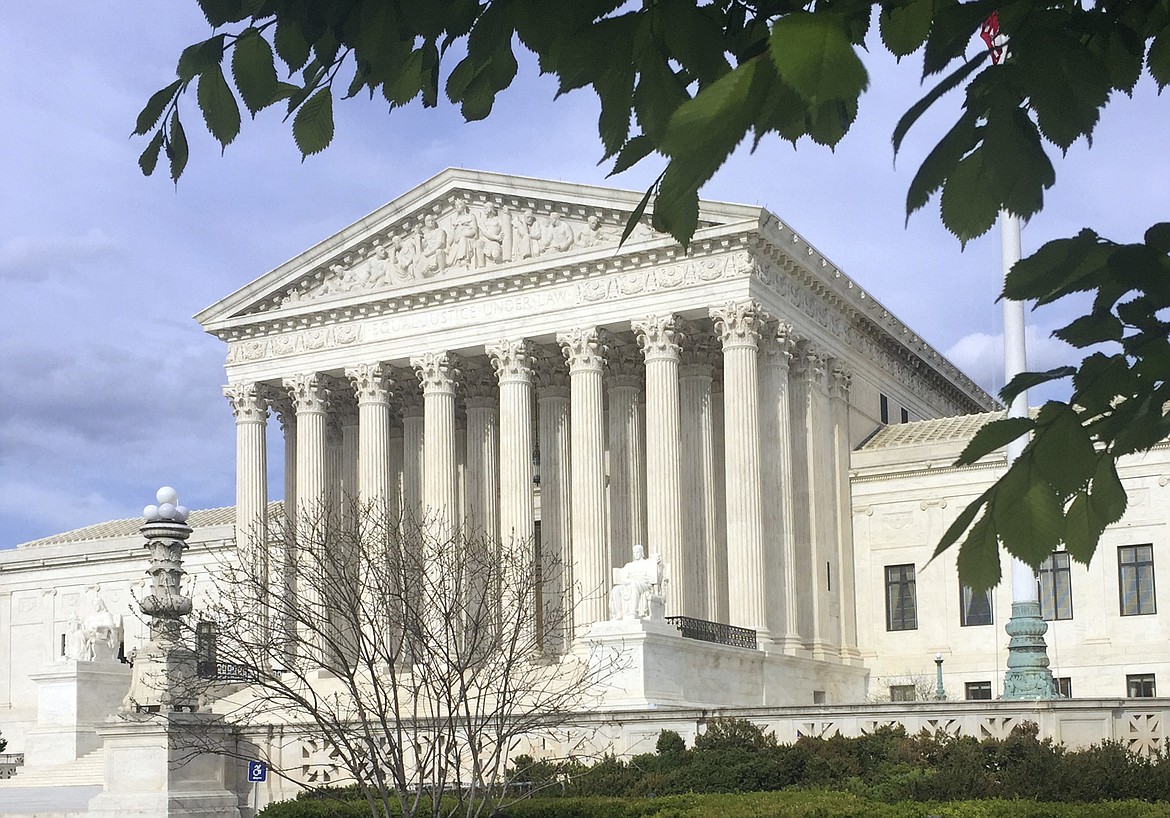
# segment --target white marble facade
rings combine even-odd
[[[199,314],[199,323],[227,344],[227,395],[237,420],[237,531],[240,538],[265,527],[268,411],[278,416],[284,437],[286,506],[306,512],[352,496],[394,512],[422,512],[448,526],[469,524],[505,541],[534,538],[539,509],[539,547],[565,561],[563,586],[549,592],[574,594],[577,633],[608,616],[606,589],[637,543],[673,569],[665,596],[666,613],[750,627],[771,650],[835,662],[858,662],[853,580],[847,473],[849,450],[877,426],[881,400],[926,418],[990,408],[991,399],[779,220],[760,208],[704,202],[694,241],[687,252],[640,224],[621,247],[617,241],[639,197],[633,193],[450,169]],[[539,496],[534,490],[534,459],[539,459]]]

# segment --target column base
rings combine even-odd
[[[1005,628],[1010,638],[1008,649],[1007,672],[1005,676],[1002,700],[1034,700],[1053,699],[1057,697],[1055,684],[1049,665],[1044,636],[1049,625],[1041,618],[1039,602],[1012,602],[1012,616]]]

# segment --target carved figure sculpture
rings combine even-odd
[[[643,546],[638,544],[633,547],[633,559],[622,567],[613,569],[613,585],[610,595],[610,620],[653,618],[662,619],[664,611],[664,596],[665,570],[660,555],[656,553],[645,558]]]
[[[482,262],[476,258],[480,230],[474,215],[470,212],[467,202],[458,198],[455,202],[455,211],[451,221],[452,234],[448,248],[447,259],[449,265],[466,267],[481,266]]]
[[[489,202],[485,207],[480,226],[480,250],[483,261],[491,263],[501,263],[505,257],[505,248],[510,242],[510,236],[505,236],[505,226],[510,232],[510,222],[506,225],[495,204]]]
[[[574,242],[574,236],[571,226],[562,220],[559,212],[554,211],[550,216],[545,242],[545,246],[555,252],[564,252],[570,249]]]
[[[424,277],[432,277],[446,269],[446,257],[447,233],[438,223],[436,218],[432,215],[427,215],[424,219],[424,225],[422,233],[421,253],[416,267]]]
[[[116,661],[122,640],[122,626],[100,596],[95,596],[92,603],[93,610],[85,619],[82,627],[84,646],[80,649],[78,661]]]
[[[515,225],[517,232],[514,257],[520,260],[539,256],[542,249],[542,241],[543,233],[541,224],[529,208],[522,211],[520,220]]]
[[[69,617],[64,648],[64,659],[78,661],[93,661],[89,653],[89,647],[86,634],[81,621],[78,615],[74,614]]]
[[[578,244],[583,247],[594,247],[600,245],[606,239],[600,219],[597,215],[592,215],[587,218],[586,226],[581,231],[578,237]]]

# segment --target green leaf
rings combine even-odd
[[[1086,490],[1076,493],[1066,512],[1066,520],[1064,544],[1072,558],[1087,566],[1095,552],[1100,537],[1107,525],[1095,512]]]
[[[1170,25],[1160,32],[1151,45],[1147,54],[1147,65],[1151,75],[1158,85],[1160,91],[1170,84]]]
[[[963,510],[947,529],[936,548],[931,558],[932,560],[936,558],[957,541],[967,530],[976,516],[988,501],[993,489],[989,489],[969,504]]]
[[[151,176],[155,170],[164,138],[164,128],[159,128],[142,153],[139,158],[139,166],[144,176]]]
[[[1108,72],[1099,55],[1087,47],[1076,33],[1066,33],[1053,30],[1036,30],[1013,54],[1027,89],[1030,107],[1036,114],[1039,127],[1046,137],[1062,149],[1067,149],[1080,135],[1089,136],[1098,121],[1100,108],[1107,102],[1112,85]]]
[[[637,206],[633,211],[628,219],[619,242],[619,246],[622,246],[636,228],[643,216],[651,197],[657,188],[663,177],[661,173],[653,184],[649,187]]]
[[[868,84],[867,74],[838,17],[825,13],[792,12],[776,21],[769,39],[769,51],[780,77],[800,95],[815,105],[834,100],[855,101]]]
[[[1122,339],[1124,327],[1119,319],[1110,313],[1093,312],[1079,317],[1067,325],[1054,331],[1052,335],[1078,348],[1083,348],[1106,341],[1118,341]]]
[[[1063,511],[1061,502],[1052,488],[1037,469],[1026,452],[1009,469],[996,485],[993,503],[993,523],[1006,549],[1035,568],[1063,539]]]
[[[392,108],[405,105],[418,96],[424,84],[424,74],[423,55],[420,48],[412,51],[394,77],[383,84],[383,95]],[[449,78],[448,88],[453,80]]]
[[[1000,392],[1000,397],[1005,403],[1009,403],[1017,396],[1027,390],[1048,382],[1070,376],[1076,371],[1074,367],[1064,366],[1041,372],[1025,372],[1017,374]]]
[[[166,141],[166,153],[170,163],[172,181],[177,182],[186,166],[189,156],[189,146],[176,108],[172,113],[169,123],[169,136]]]
[[[1162,222],[1152,226],[1144,233],[1144,242],[1153,249],[1165,254],[1170,254],[1170,222]]]
[[[985,233],[995,224],[1000,208],[999,198],[996,193],[992,172],[987,163],[988,156],[985,151],[976,151],[961,160],[944,182],[940,205],[941,216],[944,226],[964,243]]]
[[[304,157],[317,153],[325,149],[331,142],[334,134],[333,101],[330,87],[326,86],[320,89],[299,108],[293,122],[293,131],[294,141]]]
[[[272,48],[256,28],[248,28],[237,38],[232,56],[231,66],[235,84],[246,107],[253,117],[259,111],[276,101],[278,82]]]
[[[310,45],[294,17],[282,17],[278,19],[273,41],[276,52],[288,67],[290,73],[301,69],[309,59],[310,51]]]
[[[144,135],[152,129],[158,123],[164,112],[167,105],[173,100],[182,84],[183,80],[177,80],[153,94],[139,114],[136,123],[134,135]]]
[[[984,591],[998,584],[1002,575],[998,541],[989,511],[972,527],[970,532],[960,547],[957,564],[960,581],[977,593]]]
[[[211,68],[220,64],[223,55],[225,35],[221,34],[187,47],[180,55],[176,71],[180,81],[189,82],[196,76]]]
[[[882,41],[890,52],[898,57],[906,56],[914,52],[924,44],[930,31],[934,8],[934,0],[908,0],[904,3],[884,5],[878,19]]]
[[[239,108],[234,96],[227,84],[221,68],[217,65],[203,73],[200,77],[197,90],[197,100],[208,129],[224,148],[233,141],[240,131],[241,119]]]
[[[654,144],[644,135],[638,135],[629,140],[619,153],[613,168],[607,176],[613,176],[623,172],[639,162],[654,150]]]
[[[1099,458],[1088,432],[1081,423],[1079,415],[1070,405],[1057,401],[1049,401],[1042,407],[1037,419],[1037,430],[1031,445],[1034,463],[1039,472],[1062,499],[1071,497],[1087,485],[1092,477]]]
[[[957,87],[989,58],[988,51],[982,51],[966,62],[940,82],[926,95],[907,110],[896,125],[892,138],[895,155],[899,152],[902,142],[910,129],[927,109],[949,91]]]
[[[242,8],[240,0],[198,0],[198,4],[212,27],[218,27],[230,22],[235,22],[242,18]]]
[[[930,152],[918,170],[908,189],[906,207],[907,217],[927,203],[931,195],[941,187],[954,167],[975,144],[978,138],[977,117],[967,110],[956,123]]]
[[[1105,526],[1118,522],[1124,514],[1127,507],[1127,495],[1117,472],[1115,459],[1110,453],[1103,453],[1099,460],[1092,481],[1089,494],[1096,517],[1100,519]]]
[[[1003,418],[981,426],[955,462],[956,466],[972,465],[983,457],[1003,447],[1031,431],[1035,426],[1035,421],[1030,418]]]

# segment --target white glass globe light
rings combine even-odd
[[[143,512],[143,516],[148,522],[157,521],[159,514],[159,506],[151,504],[144,507]]]
[[[159,505],[169,504],[173,505],[177,504],[177,493],[174,488],[167,486],[162,486],[156,493],[156,500]]]

